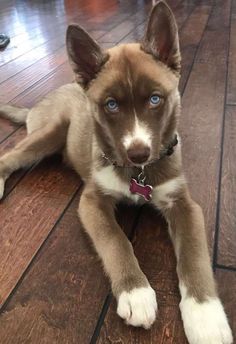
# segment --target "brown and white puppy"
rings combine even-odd
[[[162,0],[153,7],[142,43],[121,45],[105,51],[81,28],[75,25],[69,26],[67,33],[67,45],[70,61],[75,73],[77,83],[66,85],[49,95],[32,109],[16,109],[8,105],[0,107],[0,113],[4,116],[27,125],[28,136],[10,152],[0,158],[0,198],[3,194],[5,181],[14,170],[30,164],[58,151],[63,151],[67,159],[84,180],[85,184],[78,211],[82,222],[104,264],[105,270],[111,281],[112,289],[118,303],[117,312],[128,324],[149,328],[155,320],[157,309],[156,295],[140,268],[130,243],[116,221],[114,214],[115,203],[125,198],[141,204],[146,201],[138,194],[132,194],[129,188],[131,178],[138,179],[141,170],[140,166],[144,166],[145,182],[153,187],[151,204],[162,212],[169,225],[169,232],[175,248],[181,298],[180,307],[186,335],[190,344],[229,344],[233,342],[232,336],[223,307],[218,297],[209,258],[202,212],[199,206],[191,199],[182,170],[180,144],[175,148],[173,154],[157,160],[176,134],[178,118],[180,111],[180,98],[178,87],[180,68],[180,58],[178,32],[174,17],[169,7]]]

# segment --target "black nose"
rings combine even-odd
[[[150,155],[150,148],[146,146],[133,146],[127,150],[128,159],[133,163],[140,164],[141,164],[147,161]]]

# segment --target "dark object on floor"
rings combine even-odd
[[[0,48],[4,48],[9,44],[10,40],[10,38],[4,34],[0,34]]]

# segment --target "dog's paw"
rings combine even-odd
[[[218,298],[210,298],[206,301],[202,303],[198,303],[194,298],[190,297],[186,297],[181,301],[180,305],[181,313],[184,325],[185,332],[187,337],[190,344],[233,344],[233,339],[231,330],[228,324],[227,318],[222,305]]]
[[[1,200],[4,194],[4,192],[5,180],[4,179],[0,177],[0,200]]]
[[[118,303],[117,312],[120,317],[124,319],[128,325],[143,327],[146,329],[150,328],[156,318],[157,307],[156,296],[154,290],[149,286],[147,287],[135,288],[129,292],[122,292],[118,299]]]

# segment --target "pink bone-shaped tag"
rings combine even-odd
[[[137,194],[143,197],[146,201],[150,201],[152,197],[152,190],[153,190],[152,186],[148,185],[145,185],[138,183],[133,177],[130,182],[130,192],[134,194]]]

